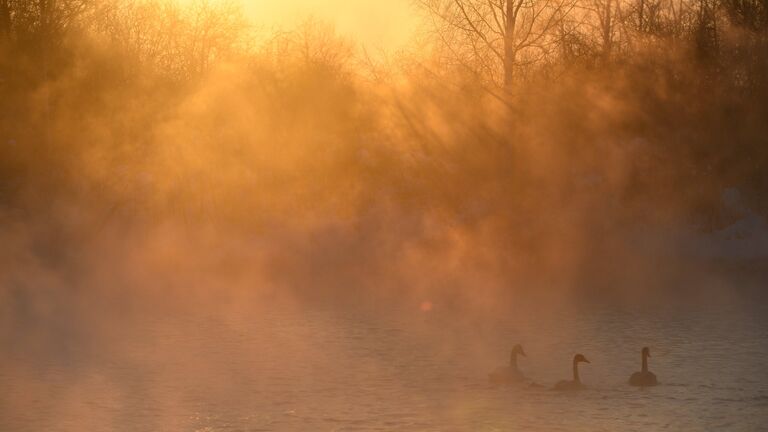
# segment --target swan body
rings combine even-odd
[[[516,344],[510,355],[510,361],[509,365],[498,368],[488,375],[489,381],[493,384],[513,384],[525,381],[525,375],[518,369],[517,360],[518,355],[526,356],[521,346]]]
[[[650,352],[648,347],[644,347],[642,350],[642,368],[640,372],[636,372],[632,374],[629,380],[629,384],[633,386],[642,387],[654,386],[658,384],[657,380],[656,375],[648,370],[648,362],[647,360],[650,356]]]
[[[525,377],[522,372],[513,368],[509,366],[506,366],[498,368],[489,374],[489,381],[493,384],[511,384],[524,381]]]
[[[586,387],[582,383],[574,380],[562,380],[557,382],[553,388],[553,390],[560,391],[572,391],[584,389]]]
[[[581,354],[576,354],[573,359],[573,380],[562,380],[555,384],[552,390],[563,391],[569,391],[580,390],[586,387],[581,383],[578,370],[578,364],[582,362],[591,363]]]

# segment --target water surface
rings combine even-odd
[[[43,343],[22,348],[4,347],[7,354],[0,376],[0,431],[164,430],[205,431],[338,431],[373,430],[456,431],[623,431],[656,430],[692,431],[711,430],[756,431],[768,425],[768,383],[763,362],[768,356],[768,326],[760,308],[669,308],[655,312],[598,308],[533,314],[469,321],[438,306],[429,312],[381,312],[345,307],[271,307],[246,305],[235,312],[147,313],[112,328],[62,331]],[[486,381],[487,372],[507,361],[509,347],[522,342],[529,357],[520,359],[520,366],[540,387],[493,388]],[[593,363],[581,366],[582,379],[590,388],[580,393],[558,393],[548,389],[556,380],[570,377],[570,359],[575,352],[584,353]],[[639,369],[641,346],[651,346],[651,367],[662,384],[656,388],[636,389],[625,384],[630,374]]]

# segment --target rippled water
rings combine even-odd
[[[0,379],[0,431],[174,431],[312,431],[393,430],[444,431],[552,431],[719,430],[752,431],[768,428],[768,381],[764,363],[768,355],[768,319],[758,310],[704,308],[647,312],[606,309],[528,315],[536,318],[516,319],[514,313],[502,319],[467,321],[438,307],[427,313],[385,313],[324,307],[258,308],[246,314],[247,306],[236,313],[151,313],[109,329],[63,331],[43,347],[16,349],[9,346]],[[493,388],[486,381],[487,372],[506,362],[509,348],[520,341],[529,356],[520,360],[520,368],[541,387]],[[581,368],[582,379],[590,388],[578,393],[558,393],[547,389],[557,380],[570,377],[570,358],[578,350],[593,362]],[[625,385],[630,374],[640,368],[639,350],[644,344],[652,347],[651,370],[658,375],[661,386],[641,390]]]

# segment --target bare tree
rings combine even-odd
[[[718,14],[719,4],[718,0],[699,0],[694,24],[694,36],[695,46],[700,59],[709,61],[716,57],[719,50],[719,41]]]
[[[61,42],[63,35],[71,28],[79,23],[80,19],[87,11],[96,7],[98,0],[0,0],[0,38],[13,39],[19,41],[39,43],[47,46]]]
[[[618,1],[614,0],[591,0],[591,9],[595,16],[597,25],[597,33],[599,36],[599,42],[601,57],[605,60],[609,59],[612,53],[617,27],[617,22],[621,20],[617,12],[619,9]]]
[[[556,30],[562,20],[575,8],[576,0],[419,0],[419,3],[432,17],[436,32],[444,46],[459,63],[508,87],[513,84],[521,67],[537,63],[550,55],[558,38]]]
[[[114,2],[113,6],[96,23],[95,30],[104,35],[131,55],[139,67],[143,65],[157,68],[172,76],[180,77],[204,73],[217,61],[235,52],[247,38],[248,28],[237,3],[229,1],[215,4],[208,0],[200,0],[183,7],[179,3],[154,0],[122,0]]]
[[[741,27],[754,31],[763,31],[768,30],[768,0],[723,0],[722,4],[733,23]]]
[[[587,44],[596,57],[606,61],[612,57],[615,51],[628,42],[627,30],[625,25],[629,14],[625,14],[624,10],[629,8],[631,13],[631,5],[618,0],[582,0],[578,9],[586,14],[581,14],[578,31],[582,34],[582,38],[588,41]],[[641,10],[645,10],[645,3],[649,0],[639,0]]]
[[[282,67],[287,67],[291,63],[306,66],[326,66],[330,69],[339,68],[343,69],[350,64],[354,53],[348,41],[338,36],[331,25],[313,19],[309,19],[299,24],[294,30],[276,34],[265,47],[271,58]]]
[[[4,39],[8,37],[11,30],[11,11],[10,7],[9,0],[0,0],[0,40]]]

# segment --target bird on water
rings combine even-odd
[[[654,386],[658,384],[656,375],[648,370],[648,359],[650,356],[650,351],[648,347],[644,347],[641,352],[642,362],[641,371],[632,374],[629,380],[629,384],[633,386],[643,387]]]
[[[517,361],[519,356],[527,357],[521,345],[517,344],[513,348],[510,354],[510,358],[509,365],[497,368],[496,370],[489,374],[489,381],[493,384],[511,384],[523,382],[525,378],[524,374],[519,370]]]
[[[581,354],[576,354],[573,359],[573,380],[563,380],[559,382],[554,386],[553,390],[563,391],[578,390],[585,388],[585,387],[581,382],[578,369],[578,364],[583,362],[586,363],[591,363]]]

